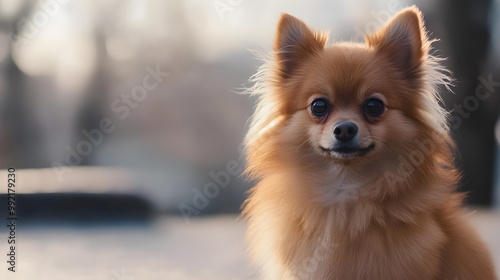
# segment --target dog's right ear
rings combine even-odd
[[[305,60],[308,56],[323,49],[327,40],[327,35],[313,32],[305,23],[291,15],[285,13],[282,14],[278,24],[276,37],[274,47],[275,54],[279,67],[279,73],[280,77],[285,79],[290,77],[294,72]]]

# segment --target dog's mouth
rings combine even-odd
[[[375,148],[375,144],[373,143],[365,147],[361,147],[343,146],[345,145],[329,148],[325,148],[321,146],[320,145],[320,150],[325,154],[331,157],[342,159],[350,159],[358,157],[361,157],[368,154],[369,153]]]

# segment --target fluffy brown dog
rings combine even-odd
[[[338,43],[325,47],[327,35],[313,32],[306,24],[290,15],[283,14],[279,22],[274,48],[274,56],[255,77],[256,84],[254,90],[262,94],[247,137],[248,167],[247,174],[260,182],[253,189],[243,211],[249,223],[248,237],[252,256],[261,265],[264,279],[404,279],[495,280],[491,258],[485,246],[467,223],[460,205],[462,197],[454,192],[458,177],[453,161],[453,143],[449,136],[445,113],[438,103],[436,88],[449,82],[448,74],[439,64],[439,60],[429,54],[430,44],[418,8],[412,7],[401,11],[378,32],[367,36],[366,44]]]

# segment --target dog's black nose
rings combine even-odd
[[[336,139],[340,141],[348,141],[353,139],[356,135],[358,131],[358,129],[357,125],[352,122],[340,122],[334,126],[333,131],[334,134]]]

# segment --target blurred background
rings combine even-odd
[[[439,56],[448,57],[445,63],[456,79],[454,93],[443,91],[444,104],[450,112],[451,130],[459,148],[457,163],[464,172],[460,190],[468,193],[467,205],[476,210],[470,217],[496,255],[496,263],[500,266],[500,241],[494,233],[500,229],[500,163],[500,98],[500,0],[463,1],[339,0],[290,1],[236,0],[193,1],[128,0],[86,1],[58,0],[0,0],[0,223],[7,224],[7,168],[16,167],[17,262],[15,274],[7,270],[8,232],[4,225],[0,229],[0,279],[255,279],[256,275],[245,256],[243,243],[244,223],[236,218],[250,184],[239,177],[244,165],[241,143],[256,101],[254,97],[239,93],[249,86],[248,79],[262,62],[255,58],[253,50],[270,52],[276,24],[281,12],[292,13],[317,29],[330,31],[330,42],[343,40],[362,41],[364,34],[376,31],[399,9],[415,4],[423,11],[431,38],[441,38],[434,45]]]

